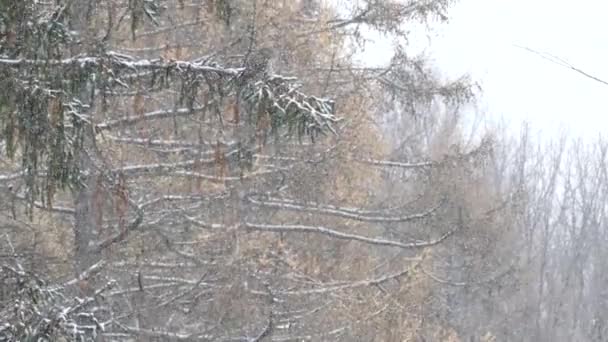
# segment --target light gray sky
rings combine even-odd
[[[423,38],[416,40],[418,46],[424,46],[428,54],[444,74],[452,76],[468,73],[483,86],[484,94],[479,106],[492,118],[505,118],[516,127],[525,119],[535,129],[554,136],[563,128],[573,136],[583,136],[594,139],[600,132],[608,133],[608,87],[552,63],[515,46],[520,45],[555,55],[596,76],[608,80],[608,0],[580,0],[576,1],[554,0],[462,0],[450,10],[450,23],[434,25],[430,42]],[[390,57],[391,40],[371,35],[375,42],[363,55],[366,60],[384,62]]]

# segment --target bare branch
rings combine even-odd
[[[363,159],[355,159],[356,161],[369,164],[378,166],[395,167],[409,169],[420,168],[424,168],[431,167],[435,165],[435,163],[431,161],[425,162],[412,163],[392,161],[385,160]]]
[[[608,85],[608,81],[606,81],[584,71],[578,68],[561,58],[548,53],[541,52],[530,48],[518,45],[514,45],[517,47],[537,55],[546,60],[550,62],[569,69],[586,77],[600,83],[604,85]]]
[[[100,260],[100,261],[96,263],[91,266],[86,270],[80,274],[79,273],[78,277],[67,282],[63,284],[66,286],[74,285],[79,281],[86,280],[97,274],[103,269],[106,264],[106,260]]]
[[[388,240],[380,238],[373,238],[352,234],[340,232],[335,230],[319,226],[293,225],[282,225],[260,224],[246,222],[244,227],[249,230],[272,232],[295,233],[312,233],[324,235],[334,238],[345,240],[349,240],[361,242],[367,244],[394,247],[406,249],[419,248],[427,247],[439,244],[453,234],[454,230],[449,231],[437,239],[428,241],[421,241],[409,243],[405,243],[397,241]]]
[[[0,67],[10,67],[14,68],[38,66],[53,67],[75,67],[83,69],[100,68],[109,62],[113,68],[132,70],[165,70],[169,69],[173,70],[212,74],[227,76],[237,76],[240,69],[223,68],[185,61],[165,61],[161,59],[151,60],[136,60],[128,56],[116,53],[109,52],[106,57],[79,57],[53,60],[47,59],[34,60],[32,59],[0,59]]]
[[[109,130],[113,128],[133,125],[145,121],[158,120],[168,118],[189,116],[205,110],[206,106],[199,106],[190,109],[188,108],[180,108],[175,110],[171,109],[167,110],[159,110],[147,113],[140,116],[132,115],[134,116],[126,116],[123,118],[111,120],[98,124],[94,127],[99,131]]]
[[[417,268],[422,260],[420,257],[415,264],[403,270],[396,273],[386,275],[382,277],[362,280],[346,284],[329,286],[326,286],[314,289],[304,290],[297,290],[275,291],[279,294],[302,295],[317,294],[337,291],[355,288],[359,287],[374,286],[379,285],[388,281],[402,277],[406,275],[412,271]]]
[[[332,215],[367,222],[406,222],[421,219],[431,215],[442,205],[440,204],[425,211],[420,213],[398,216],[392,216],[380,211],[367,211],[356,208],[338,207],[316,203],[303,203],[288,199],[271,198],[258,199],[254,196],[249,196],[247,199],[252,203],[256,205],[272,208],[306,212],[311,212]]]

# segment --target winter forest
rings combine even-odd
[[[608,140],[582,141],[572,138],[540,139],[529,126],[509,130],[502,124],[470,113],[483,89],[467,76],[449,80],[423,55],[411,53],[407,43],[411,28],[449,20],[453,0],[355,0],[342,2],[315,0],[0,0],[0,341],[437,341],[460,342],[537,341],[608,341],[608,215]],[[396,39],[394,53],[388,65],[369,67],[355,58],[366,44],[364,32],[370,30]]]

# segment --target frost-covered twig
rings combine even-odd
[[[313,289],[301,290],[280,290],[276,291],[277,294],[288,295],[303,295],[318,294],[350,289],[359,287],[379,285],[393,279],[397,279],[406,275],[413,271],[420,263],[422,259],[418,259],[418,261],[413,265],[398,272],[382,276],[382,277],[367,279],[339,285],[321,286]]]
[[[86,280],[99,273],[104,267],[106,263],[105,260],[100,260],[100,261],[94,264],[80,274],[75,278],[65,283],[64,284],[65,287],[77,284],[79,281]]]
[[[104,263],[100,262],[92,266],[73,280],[59,285],[49,284],[40,276],[31,271],[17,270],[7,265],[0,265],[3,270],[9,273],[4,279],[5,291],[5,307],[0,309],[0,316],[5,323],[0,328],[0,341],[51,340],[57,340],[64,338],[90,341],[104,329],[106,324],[102,321],[100,316],[103,310],[96,306],[92,308],[91,304],[98,303],[98,298],[116,283],[111,279],[102,286],[93,290],[90,296],[82,298],[73,295],[73,287],[84,280],[89,280],[102,269]]]
[[[320,226],[294,225],[277,225],[253,223],[245,222],[245,228],[250,230],[272,232],[295,233],[309,233],[325,235],[333,238],[345,240],[357,241],[367,244],[401,248],[405,249],[420,248],[427,247],[439,244],[453,234],[455,230],[451,230],[436,239],[428,241],[420,241],[407,243],[379,238],[373,238],[360,235],[341,232],[336,230]]]
[[[144,114],[140,116],[126,116],[122,118],[107,121],[94,125],[98,131],[108,130],[119,127],[129,126],[146,121],[157,120],[176,117],[189,116],[201,111],[205,109],[204,105],[191,108],[181,108],[174,110],[170,109],[166,110],[158,110]]]
[[[97,68],[106,68],[130,70],[134,72],[140,71],[159,70],[176,70],[182,72],[189,72],[214,74],[224,76],[235,76],[239,73],[240,69],[226,68],[185,61],[166,61],[162,59],[148,60],[139,60],[120,54],[109,52],[106,56],[100,57],[78,57],[62,59],[12,59],[0,58],[0,67],[9,67],[14,68],[43,66],[48,67],[65,67],[86,69]]]
[[[411,163],[395,161],[386,160],[364,159],[354,159],[357,161],[373,165],[380,166],[393,167],[409,169],[420,168],[425,168],[430,167],[435,165],[435,163],[431,161],[423,162]]]
[[[246,198],[253,204],[270,208],[282,209],[305,212],[309,212],[332,215],[355,220],[369,222],[406,222],[421,219],[432,215],[441,205],[441,203],[420,213],[396,216],[387,214],[385,211],[372,211],[356,208],[338,207],[330,205],[326,205],[317,203],[304,203],[289,199],[282,199],[269,197],[265,198],[253,196]]]

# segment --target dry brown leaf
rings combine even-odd
[[[49,118],[50,125],[54,127],[58,125],[62,120],[62,105],[61,100],[57,97],[50,97],[48,103],[47,109]]]
[[[133,112],[137,115],[141,117],[144,114],[145,110],[145,100],[143,95],[138,93],[138,94],[134,96],[133,101]]]

